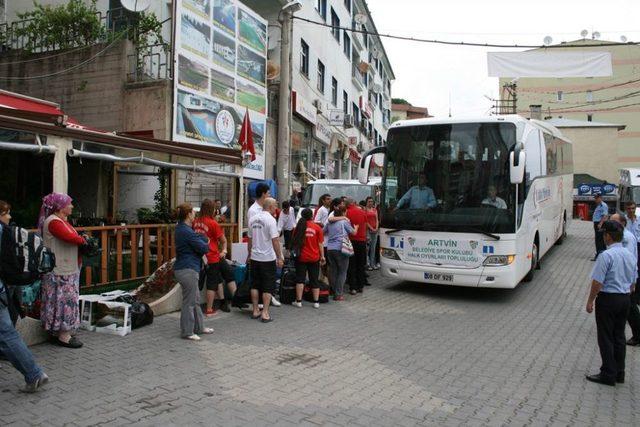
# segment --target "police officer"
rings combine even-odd
[[[638,242],[634,234],[626,228],[627,224],[627,221],[625,216],[619,213],[614,213],[616,214],[611,215],[610,220],[618,223],[623,227],[623,231],[622,246],[626,249],[633,255],[636,260],[636,265],[637,267],[638,251]]]
[[[631,300],[630,307],[627,319],[632,332],[632,337],[627,341],[627,345],[634,346],[640,345],[640,311],[638,307],[640,303],[640,289],[638,289],[638,280],[636,283],[636,290],[631,293]],[[625,204],[627,224],[625,228],[633,233],[637,239],[640,239],[640,220],[636,217],[636,205],[634,201],[630,201]],[[640,253],[640,240],[638,242],[638,253]],[[640,258],[639,260],[639,269],[640,267]]]
[[[598,256],[591,275],[592,280],[591,289],[586,306],[586,312],[592,313],[595,305],[598,343],[602,361],[600,373],[586,376],[587,380],[598,383],[613,386],[617,383],[623,383],[625,374],[625,325],[630,302],[629,294],[635,285],[637,277],[637,261],[630,252],[622,247],[623,228],[620,224],[613,221],[605,221],[601,228],[607,249]]]
[[[594,227],[595,237],[596,257],[592,260],[594,261],[601,252],[605,250],[605,245],[603,239],[603,233],[601,229],[602,224],[608,219],[608,205],[602,200],[602,196],[599,193],[594,196],[594,200],[596,204],[593,214],[592,219]]]

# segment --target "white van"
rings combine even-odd
[[[365,199],[370,196],[378,203],[380,186],[381,182],[380,178],[373,178],[366,184],[362,184],[357,180],[335,179],[320,179],[309,182],[305,190],[301,205],[301,207],[315,209],[319,199],[323,194],[330,194],[332,198],[345,196],[353,199],[357,202]]]

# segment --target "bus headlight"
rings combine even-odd
[[[515,260],[515,255],[491,255],[486,258],[483,263],[484,266],[488,266],[493,267],[510,265]]]
[[[396,260],[400,260],[400,258],[395,250],[386,248],[381,248],[380,254],[383,257]]]

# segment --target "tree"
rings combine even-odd
[[[411,105],[408,101],[402,98],[392,98],[392,104],[396,104]]]

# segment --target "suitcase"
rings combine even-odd
[[[319,303],[325,303],[329,302],[330,291],[330,287],[325,283],[319,280]],[[303,293],[303,299],[309,302],[313,302],[312,287],[305,285]]]
[[[279,295],[280,302],[283,304],[291,304],[295,299],[296,280],[295,275],[295,268],[292,262],[288,262],[282,269],[282,273],[280,278]]]

